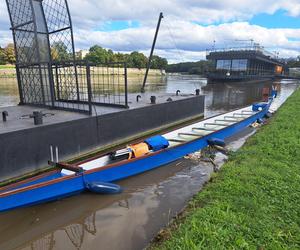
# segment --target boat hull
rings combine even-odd
[[[30,206],[63,198],[77,194],[86,190],[86,184],[94,182],[114,182],[157,168],[175,161],[187,155],[202,149],[208,146],[208,139],[217,138],[223,140],[241,131],[246,127],[264,117],[268,113],[269,105],[261,111],[239,122],[212,133],[197,139],[147,155],[143,157],[119,162],[119,163],[89,170],[79,174],[74,174],[70,176],[66,176],[52,180],[48,177],[50,180],[46,182],[41,182],[37,181],[37,184],[23,187],[15,190],[0,192],[0,212],[26,206]]]
[[[214,138],[222,139],[223,140],[241,131],[246,127],[257,121],[257,120],[262,118],[268,113],[268,107],[262,111],[240,122],[200,138],[183,144],[176,147],[169,148],[139,159],[133,160],[118,166],[113,166],[103,170],[99,172],[96,169],[92,171],[88,171],[85,175],[85,179],[89,181],[94,181],[113,182],[148,171],[170,163],[174,161],[178,160],[187,155],[193,153],[202,149],[208,146],[208,140]]]

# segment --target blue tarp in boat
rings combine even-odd
[[[156,135],[158,136],[154,136],[145,140],[144,142],[148,144],[149,148],[155,152],[156,151],[158,151],[162,149],[167,148],[169,147],[169,143],[167,139],[160,135]]]

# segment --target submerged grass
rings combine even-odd
[[[174,221],[173,225],[164,232],[164,238],[162,242],[153,244],[150,248],[165,249],[288,249],[300,249],[300,92],[298,89],[272,119],[270,123],[262,128],[257,134],[250,138],[244,147],[230,156],[229,160],[218,174],[214,176],[206,188],[193,199],[180,219]]]

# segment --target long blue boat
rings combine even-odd
[[[63,198],[87,191],[98,193],[116,193],[121,191],[120,187],[113,183],[120,180],[163,166],[204,148],[212,144],[221,145],[225,139],[239,132],[248,126],[258,121],[260,122],[267,114],[273,99],[271,97],[268,102],[257,103],[247,107],[207,119],[162,135],[155,136],[147,139],[135,145],[131,145],[126,148],[107,155],[95,157],[72,165],[64,163],[50,163],[57,167],[57,170],[46,173],[0,188],[0,212],[10,210],[21,207],[30,206]]]

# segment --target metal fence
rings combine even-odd
[[[127,75],[127,68],[125,63],[119,63],[115,62],[113,63],[104,64],[98,65],[89,65],[89,70],[91,83],[92,93],[92,103],[98,105],[104,105],[109,106],[113,105],[127,108],[128,104]]]
[[[108,105],[122,107],[127,107],[127,76],[126,65],[123,63],[111,63],[97,66],[84,62],[75,60],[75,54],[72,23],[68,5],[66,0],[6,0],[11,23],[15,47],[16,57],[16,67],[20,99],[20,104],[25,104],[56,108],[91,113],[91,105]]]
[[[48,106],[50,102],[52,102],[50,83],[49,64],[45,63],[43,64],[36,64],[18,65],[17,69],[18,73],[17,75],[18,77],[19,88],[21,104],[43,105]]]
[[[64,61],[66,62],[19,65],[18,69],[20,82],[19,88],[20,96],[22,103],[26,104],[66,110],[80,112],[92,113],[92,105],[101,106],[107,106],[123,108],[128,108],[127,68],[125,63],[110,63],[97,65],[84,61]]]
[[[124,108],[128,108],[127,73],[127,68],[125,63],[110,63],[99,65],[95,65],[85,61],[66,61],[62,63],[48,63],[34,64],[23,66],[19,66],[19,74],[22,84],[20,87],[21,96],[24,103],[34,105],[79,112],[85,112],[91,114],[93,105],[98,106],[107,106]]]
[[[52,65],[52,69],[54,82],[54,105],[57,107],[67,109],[71,108],[78,111],[82,110],[85,111],[92,112],[92,105],[101,106],[108,106],[126,108],[128,107],[127,75],[127,68],[125,63],[109,63],[100,65],[96,65],[83,61],[69,61],[71,62],[57,63]]]
[[[81,62],[71,61],[70,62],[58,63],[53,64],[51,68],[52,68],[54,93],[53,99],[54,101],[53,106],[57,108],[76,111],[81,112],[81,111],[85,112],[92,113],[91,102],[92,96],[91,89],[90,76],[88,72],[88,65]]]

